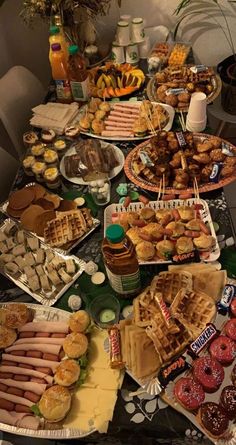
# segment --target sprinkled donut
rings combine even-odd
[[[232,371],[231,375],[231,379],[233,384],[236,385],[236,363]]]
[[[181,377],[176,383],[174,389],[174,394],[176,398],[183,407],[190,411],[198,409],[203,402],[205,398],[205,394],[202,386],[197,383],[191,378],[185,377]]]
[[[224,327],[225,334],[230,338],[235,341],[236,341],[236,318],[231,318],[233,319],[229,320],[228,321]]]
[[[225,387],[222,391],[220,398],[220,404],[226,413],[229,419],[235,419],[236,413],[236,387],[232,385],[230,385]]]
[[[236,317],[236,298],[234,298],[231,303],[230,308],[230,310],[233,316]]]
[[[195,381],[202,385],[205,392],[212,393],[218,390],[224,379],[224,370],[221,364],[214,359],[209,356],[204,356],[206,357],[201,357],[195,360],[193,364],[193,376]]]
[[[236,343],[235,343],[229,338],[227,336],[221,335],[211,343],[210,348],[210,352],[211,356],[221,363],[224,367],[232,363],[236,355]]]
[[[207,431],[211,435],[214,437],[218,437],[223,435],[226,431],[228,427],[229,421],[227,416],[223,409],[216,403],[212,402],[206,402],[201,405],[199,411],[200,421],[202,425]]]

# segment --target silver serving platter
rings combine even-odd
[[[23,428],[20,428],[2,423],[0,421],[0,430],[10,433],[18,435],[44,439],[60,440],[65,439],[80,438],[85,437],[91,434],[97,430],[92,425],[90,431],[86,431],[75,429],[53,429],[47,430],[43,429],[39,430],[35,430]],[[65,321],[69,319],[70,313],[60,309],[54,308],[44,307],[39,305],[33,304],[27,304],[27,306],[34,310],[35,314],[34,319],[36,321],[42,320],[49,321]],[[0,307],[9,307],[10,303],[0,304]]]
[[[8,278],[25,292],[30,295],[36,300],[40,303],[45,306],[51,306],[57,302],[60,298],[70,287],[79,277],[85,269],[85,262],[81,259],[73,255],[66,255],[55,250],[55,254],[66,260],[67,259],[73,259],[77,266],[78,270],[73,276],[71,280],[68,284],[60,284],[58,287],[52,286],[52,292],[46,292],[42,290],[34,292],[29,288],[26,276],[24,273],[19,273],[16,277],[5,271],[3,266],[0,262],[0,273]],[[4,220],[0,227],[0,231],[4,230],[7,224],[12,219],[8,219]],[[46,250],[53,251],[53,249],[48,247],[47,245],[39,241],[40,248],[42,248]],[[28,237],[32,237],[32,235],[25,231],[26,238]]]

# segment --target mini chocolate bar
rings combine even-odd
[[[215,327],[212,323],[209,323],[206,327],[196,339],[189,346],[189,352],[188,350],[189,355],[198,356],[203,349],[208,345],[210,341],[212,341],[217,334],[218,333],[216,328]]]
[[[236,294],[236,286],[235,286],[232,284],[226,284],[224,288],[220,302],[217,303],[218,312],[223,314],[224,316],[228,311],[232,300]]]

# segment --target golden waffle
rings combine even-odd
[[[48,222],[46,227],[44,231],[44,239],[46,243],[53,247],[58,247],[62,246],[68,242],[72,241],[79,238],[84,234],[86,230],[86,226],[83,219],[79,213],[73,213],[75,214],[64,215],[57,218]]]
[[[193,340],[193,336],[191,332],[186,329],[177,319],[176,324],[179,329],[179,333],[171,334],[163,319],[158,322],[153,322],[153,325],[146,328],[146,333],[152,340],[154,344],[156,350],[159,355],[164,363],[168,362],[170,360],[175,356],[182,352],[189,343]]]
[[[150,288],[150,292],[153,297],[155,293],[161,292],[165,302],[171,304],[179,290],[182,288],[188,289],[192,289],[193,282],[192,281],[192,274],[188,272],[176,273],[165,272],[161,272],[160,274],[153,279]]]
[[[148,287],[133,301],[134,307],[134,322],[136,326],[141,327],[146,327],[151,325],[154,319],[158,323],[163,321],[163,316],[157,301],[150,293],[150,287]]]
[[[93,223],[93,221],[90,210],[87,208],[82,208],[81,211],[83,217],[87,228],[88,228],[92,227]]]
[[[207,323],[212,321],[216,313],[216,306],[214,300],[206,294],[200,291],[194,291],[183,289],[181,289],[177,294],[171,306],[171,311],[172,315],[182,323],[189,330],[196,335],[199,335],[202,330],[206,327]]]

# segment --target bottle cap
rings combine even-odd
[[[117,243],[121,241],[122,241],[125,236],[125,233],[123,227],[117,224],[113,224],[113,225],[108,226],[106,230],[106,238],[112,243]]]
[[[50,35],[58,34],[60,31],[60,30],[58,26],[51,26],[50,29]]]
[[[73,45],[69,46],[69,54],[72,55],[76,54],[77,53],[79,49],[77,45]]]
[[[52,51],[60,51],[61,49],[61,45],[59,43],[55,43],[51,45],[51,47]]]

